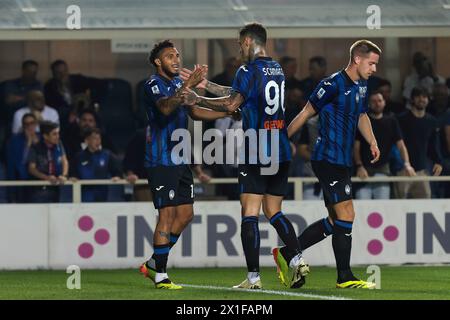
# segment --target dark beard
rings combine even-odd
[[[163,66],[161,67],[163,72],[168,76],[171,78],[173,78],[179,75],[179,73],[173,73],[164,67]]]

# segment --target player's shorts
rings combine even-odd
[[[148,181],[153,197],[153,201],[155,209],[158,209],[169,206],[176,206],[184,204],[192,204],[194,201],[194,188],[192,172],[189,165],[178,165],[176,166],[159,166],[146,168],[148,177]]]
[[[279,163],[278,171],[273,175],[261,175],[261,165],[243,164],[239,165],[238,172],[238,180],[240,189],[240,193],[262,194],[267,194],[277,196],[285,196],[288,188],[288,178],[290,162]]]
[[[348,200],[352,200],[352,188],[350,168],[340,165],[333,164],[326,161],[311,161],[313,171],[317,177],[323,191],[325,206],[332,205]]]

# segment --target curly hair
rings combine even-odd
[[[173,48],[174,46],[174,44],[169,40],[165,40],[155,44],[149,55],[149,57],[148,59],[150,63],[156,67],[157,66],[155,62],[155,60],[159,58],[159,55],[162,50],[166,48]]]

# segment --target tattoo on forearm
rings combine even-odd
[[[212,94],[213,94],[220,97],[230,95],[231,91],[231,88],[229,87],[219,85],[212,82],[208,81],[206,85],[206,90]]]

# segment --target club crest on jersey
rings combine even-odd
[[[169,199],[172,200],[173,200],[175,196],[175,192],[173,189],[169,191]]]
[[[326,91],[322,88],[320,88],[320,89],[317,93],[317,98],[320,99],[321,99],[323,95],[324,95]]]
[[[152,93],[155,94],[160,94],[160,91],[157,85],[155,85],[151,87]]]
[[[176,83],[177,90],[178,88],[179,90],[182,86],[182,84],[180,83]]]
[[[101,167],[105,166],[105,160],[103,159],[101,159],[99,163],[99,164]]]
[[[367,86],[363,86],[365,87],[359,87],[359,94],[361,98],[365,98],[367,90]]]
[[[345,187],[345,193],[348,195],[350,195],[351,189],[349,185],[347,184]]]

